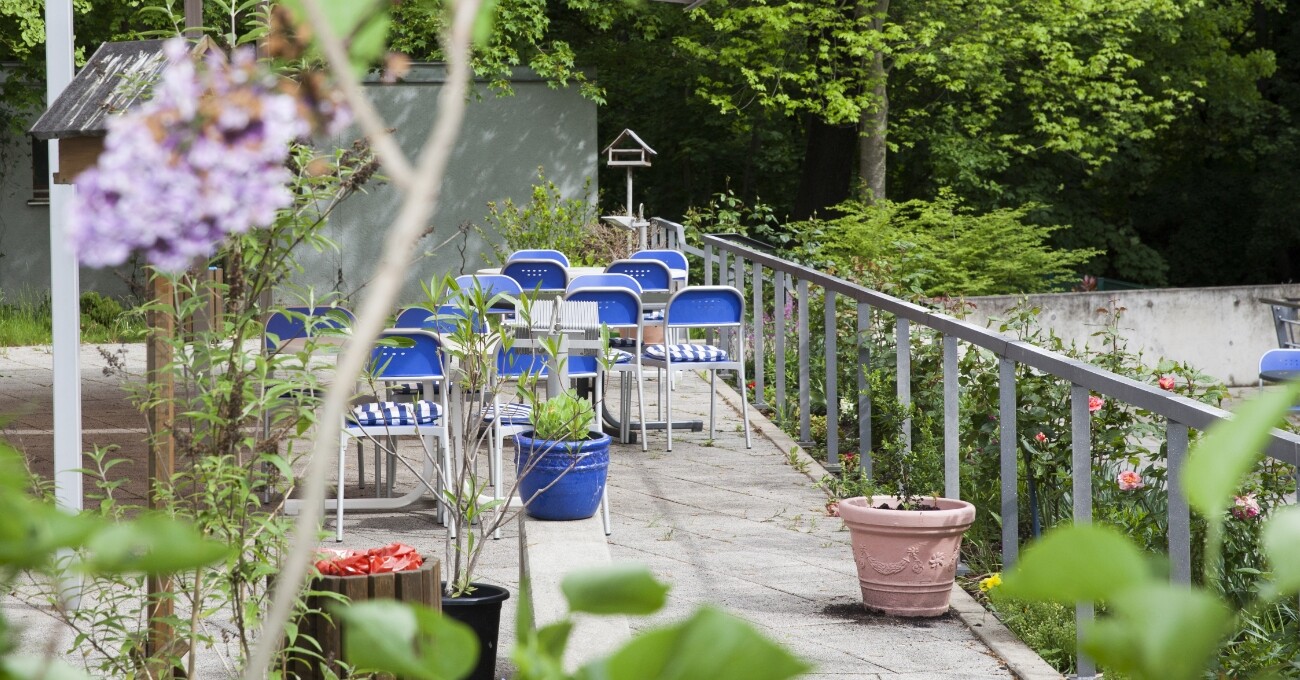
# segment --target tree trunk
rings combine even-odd
[[[791,215],[794,221],[807,219],[815,214],[840,203],[851,196],[851,181],[855,152],[855,142],[858,132],[855,125],[831,125],[816,116],[810,115],[807,119],[807,132],[805,140],[805,151],[799,178],[799,187]]]
[[[868,203],[886,199],[888,102],[888,71],[884,62],[884,55],[876,50],[871,57],[868,82],[864,85],[872,90],[872,105],[863,109],[859,123],[859,178],[863,200]],[[879,34],[883,29],[883,24],[889,8],[889,0],[875,0],[872,18],[872,29]]]

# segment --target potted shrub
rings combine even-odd
[[[975,508],[971,503],[926,492],[942,483],[938,452],[924,448],[905,447],[898,437],[884,443],[874,458],[877,476],[868,478],[853,454],[845,455],[841,478],[822,480],[836,498],[827,507],[841,518],[849,532],[864,608],[896,616],[931,617],[946,613],[959,559],[962,536],[975,520]],[[901,416],[904,409],[895,402],[886,415]],[[910,408],[912,418],[925,417]]]
[[[517,457],[520,497],[529,516],[545,520],[572,520],[589,518],[595,514],[603,497],[607,476],[611,438],[603,433],[590,431],[596,415],[591,402],[578,396],[573,390],[566,390],[559,395],[539,403],[533,411],[533,430],[516,436]]]

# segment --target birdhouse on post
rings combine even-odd
[[[631,129],[625,129],[602,152],[606,157],[607,167],[626,167],[626,216],[609,216],[602,218],[607,222],[626,229],[638,231],[641,250],[645,249],[647,240],[645,230],[648,223],[642,217],[634,214],[633,189],[633,169],[651,167],[651,159],[658,154]]]

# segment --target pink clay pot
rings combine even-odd
[[[884,502],[894,506],[898,500],[890,495],[845,499],[838,503],[839,514],[850,531],[854,559],[857,567],[864,608],[903,617],[933,617],[942,615],[948,610],[951,589],[954,582],[962,535],[975,519],[975,507],[965,501],[943,498],[924,498],[925,503],[938,506],[937,510],[890,510],[877,508]]]

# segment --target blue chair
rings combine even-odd
[[[647,345],[643,350],[643,362],[645,366],[663,368],[670,376],[673,370],[705,370],[710,372],[710,415],[709,438],[714,438],[716,409],[716,379],[718,370],[736,370],[738,377],[738,390],[741,395],[746,448],[752,448],[752,444],[744,383],[744,341],[741,329],[744,318],[744,302],[742,294],[735,288],[724,286],[696,286],[682,289],[673,294],[664,310],[666,331],[679,330],[687,331],[692,328],[719,329],[735,328],[736,345],[734,354],[716,346],[689,343]],[[667,422],[672,423],[671,402],[671,389],[666,389],[664,401]],[[672,451],[672,427],[667,427],[667,450]]]
[[[263,336],[264,346],[268,353],[274,353],[282,349],[292,341],[328,335],[332,331],[344,329],[355,323],[355,315],[348,309],[336,306],[322,307],[295,306],[271,313],[264,326]]]
[[[638,291],[628,286],[597,286],[576,288],[572,286],[564,299],[570,301],[591,302],[597,304],[597,313],[600,323],[614,330],[634,330],[634,347],[642,346],[644,337],[644,320]],[[644,385],[642,358],[639,352],[630,353],[619,349],[611,349],[606,358],[607,369],[619,373],[633,373],[638,391],[638,405],[640,416],[643,451],[647,450]],[[623,399],[621,405],[621,425],[620,440],[626,442],[629,437],[628,399]],[[618,276],[608,274],[599,276],[611,277]]]
[[[1265,383],[1277,383],[1300,379],[1300,349],[1283,348],[1269,350],[1262,355],[1259,361],[1259,383],[1261,390]]]
[[[343,514],[345,507],[364,509],[381,509],[393,505],[391,499],[358,499],[349,505],[345,500],[344,457],[349,439],[360,441],[368,439],[378,444],[381,439],[415,436],[421,439],[425,453],[423,476],[426,482],[434,473],[433,456],[440,454],[441,470],[445,476],[451,469],[450,452],[444,415],[447,411],[446,389],[441,389],[439,402],[417,399],[409,401],[386,400],[360,404],[354,407],[345,420],[340,436],[336,513],[336,540],[343,541]],[[434,394],[433,383],[445,383],[446,378],[440,344],[436,335],[428,330],[385,330],[381,338],[400,338],[406,340],[405,346],[376,345],[371,351],[366,372],[371,379],[381,382],[419,382],[424,384],[424,394]],[[429,447],[429,438],[437,439],[437,451]],[[409,495],[423,495],[424,489],[418,488]],[[441,512],[446,504],[438,492]],[[449,524],[450,530],[454,536],[454,524]],[[391,450],[388,455],[395,456],[397,451]]]
[[[459,276],[455,280],[455,286],[462,291],[472,291],[480,288],[490,303],[491,313],[512,316],[515,312],[519,299],[525,291],[516,280],[503,274],[472,274]]]
[[[568,269],[556,260],[536,259],[521,259],[508,262],[502,269],[502,274],[514,280],[525,291],[563,291],[567,288],[569,281]]]
[[[507,263],[519,260],[550,260],[561,263],[566,269],[571,266],[569,259],[561,251],[550,249],[523,249],[515,251],[508,256]]]
[[[629,259],[638,260],[657,260],[663,262],[672,270],[680,271],[681,275],[676,275],[672,278],[682,285],[686,285],[688,277],[689,266],[685,254],[677,250],[659,249],[652,249],[639,251],[631,255]]]
[[[603,274],[588,274],[580,276],[571,281],[566,290],[566,295],[580,289],[587,288],[625,288],[634,292],[639,296],[643,291],[637,280],[626,274],[612,273]]]
[[[643,292],[667,292],[671,290],[672,284],[672,278],[669,266],[661,261],[653,259],[625,259],[615,261],[606,268],[605,272],[611,274],[615,273],[628,275],[639,283]]]

